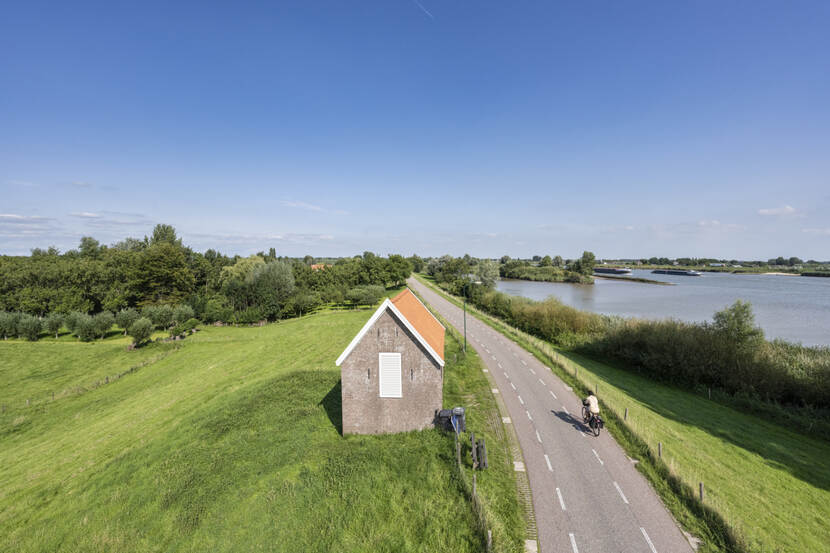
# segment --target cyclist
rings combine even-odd
[[[592,393],[583,400],[583,405],[588,408],[589,413],[593,416],[599,415],[600,411],[597,398]]]

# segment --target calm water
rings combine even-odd
[[[598,313],[651,319],[672,318],[689,321],[710,321],[714,312],[722,309],[740,299],[751,302],[758,323],[764,330],[768,338],[780,338],[809,345],[830,345],[830,278],[765,275],[736,275],[716,273],[705,273],[699,277],[658,275],[646,270],[634,270],[632,276],[672,282],[674,287],[597,278],[594,285],[583,285],[512,280],[500,280],[496,288],[503,292],[539,300],[552,296],[573,307]]]

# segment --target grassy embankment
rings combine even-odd
[[[452,437],[434,430],[383,436],[341,436],[339,371],[332,362],[371,314],[371,310],[320,313],[259,328],[208,328],[182,342],[152,344],[132,352],[124,351],[129,339],[117,336],[87,344],[64,338],[0,342],[0,402],[5,406],[0,416],[0,548],[4,551],[403,551],[481,551],[484,537],[456,469]],[[491,470],[479,473],[478,482],[497,551],[520,551],[518,506],[507,446],[488,434],[487,413],[496,407],[475,357],[457,362],[458,344],[448,337],[445,403],[471,405],[469,427],[489,438]]]
[[[811,438],[676,388],[660,384],[631,372],[567,352],[515,329],[467,305],[479,318],[510,337],[553,368],[555,373],[582,393],[599,386],[599,396],[609,420],[609,429],[632,457],[639,460],[638,469],[647,477],[678,520],[693,534],[704,539],[703,551],[801,552],[825,550],[830,540],[830,478],[830,443]],[[705,507],[712,512],[702,509],[695,495],[700,481],[705,483]],[[663,443],[663,459],[657,459],[657,443]],[[628,411],[628,421],[622,421],[626,407]]]

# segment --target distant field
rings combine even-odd
[[[124,351],[129,339],[116,337],[86,345],[68,339],[0,342],[0,404],[6,406],[0,417],[0,551],[390,551],[481,551],[483,538],[462,485],[454,471],[453,438],[434,430],[376,437],[339,435],[340,374],[333,361],[370,315],[370,310],[321,313],[259,328],[210,327],[180,343],[154,344],[133,352]],[[491,447],[492,470],[480,475],[479,490],[492,501],[488,510],[499,551],[520,550],[518,511],[508,458],[494,437]],[[482,424],[492,401],[475,359],[453,362],[459,346],[448,338],[447,404],[465,401],[473,406],[471,423]],[[112,377],[133,367],[137,369],[116,380]]]
[[[579,368],[579,382],[584,389],[599,387],[598,396],[606,409],[612,409],[621,419],[625,409],[629,409],[629,426],[656,454],[658,441],[662,443],[664,459],[672,472],[694,489],[703,481],[706,488],[706,504],[714,508],[745,541],[748,550],[761,553],[771,551],[792,553],[830,551],[830,444],[776,424],[772,424],[679,389],[663,385],[611,365],[568,353],[518,331],[468,306],[468,310],[521,343],[549,363],[554,357],[565,369],[554,368],[565,380],[575,384],[574,373]],[[663,495],[676,516],[693,526],[692,514],[680,504]],[[657,487],[661,494],[672,494],[664,487]]]

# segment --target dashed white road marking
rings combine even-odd
[[[543,381],[540,377],[539,382],[544,386],[547,384],[544,381],[544,379]]]
[[[521,396],[519,394],[518,398],[521,404],[524,405],[524,402]]]
[[[614,481],[613,484],[621,497],[625,504],[630,504],[620,487],[616,481]]]
[[[503,373],[505,377],[505,378],[509,379],[509,375],[505,372],[503,372]]]
[[[489,354],[491,353],[490,350],[485,347],[485,351]]]
[[[596,458],[602,466],[604,463],[599,456],[595,449],[592,449],[592,451]]]
[[[493,360],[496,360],[497,359],[496,356],[491,356]]]
[[[575,538],[573,533],[569,533],[570,541],[572,546],[573,552],[574,553],[579,553],[576,543]]]
[[[527,366],[527,364],[524,360],[520,360],[520,361],[523,365]]]
[[[557,486],[556,491],[556,492],[562,510],[565,511],[566,507],[560,490]]]
[[[534,369],[531,368],[529,369],[532,374],[534,375],[536,374],[534,370]]]
[[[553,471],[549,458],[547,454],[544,454],[544,457],[546,461],[547,466],[550,472],[554,472]]]
[[[644,537],[652,552],[653,553],[657,553],[657,551],[655,547],[649,537],[646,531],[643,527],[639,527]]]
[[[526,411],[527,416],[531,421],[533,420],[531,415],[527,409]]]
[[[501,369],[503,368],[501,364],[499,363],[497,363],[498,367]]]
[[[538,431],[537,429],[536,432],[537,441],[542,444],[542,440],[540,435]]]
[[[567,408],[563,405],[562,407],[565,413],[569,415],[570,415],[570,414]]]
[[[552,395],[554,399],[557,399],[557,397],[553,391],[551,390],[549,391],[551,395]]]
[[[511,382],[510,384],[513,389],[513,390],[517,390],[517,389],[514,383]]]
[[[502,417],[502,420],[504,424],[509,424],[511,423],[511,419],[508,417]]]

